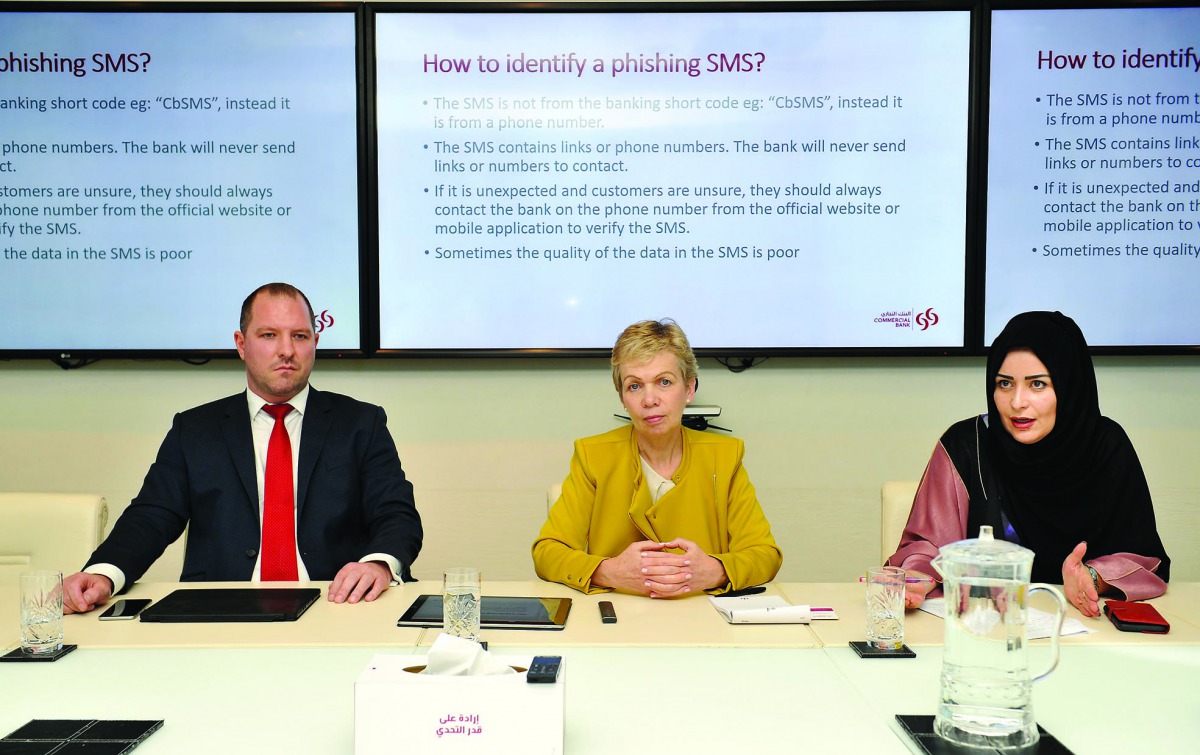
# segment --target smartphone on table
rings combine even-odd
[[[150,599],[121,599],[114,603],[100,615],[99,619],[103,621],[112,620],[128,620],[134,618],[152,602]]]
[[[1119,631],[1149,633],[1169,633],[1170,625],[1151,604],[1127,601],[1107,600],[1104,606],[1104,612]]]

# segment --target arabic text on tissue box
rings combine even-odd
[[[355,755],[392,755],[398,752],[443,753],[481,753],[514,752],[562,755],[564,744],[564,702],[569,663],[564,661],[557,684],[528,684],[523,672],[532,660],[531,656],[496,656],[523,673],[479,676],[449,676],[418,673],[427,665],[425,656],[376,655],[356,680],[354,690],[355,722]]]

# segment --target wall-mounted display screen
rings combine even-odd
[[[1200,8],[1041,9],[995,10],[991,15],[990,128],[988,143],[985,342],[990,342],[1014,313],[1034,309],[1060,310],[1076,318],[1092,346],[1187,346],[1200,344],[1200,92]]]
[[[747,12],[643,12],[624,6],[614,12],[383,12],[376,13],[380,348],[402,352],[608,349],[621,328],[637,319],[674,317],[698,349],[767,352],[783,349],[963,349],[964,341],[971,13],[966,10]]]
[[[241,299],[260,284],[283,279],[305,289],[317,311],[321,348],[360,349],[358,109],[355,12],[0,12],[0,317],[5,322],[0,349],[19,352],[192,351],[232,349]]]
[[[0,14],[0,351],[6,357],[229,354],[240,300],[264,281],[287,280],[311,295],[325,350],[414,356],[605,352],[621,328],[637,319],[673,317],[705,355],[976,353],[1019,311],[1056,308],[1079,320],[1092,345],[1108,350],[1180,352],[1200,345],[1200,242],[1192,243],[1200,197],[1199,7],[951,1],[938,3],[608,4],[227,4],[9,3]]]

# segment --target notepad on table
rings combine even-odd
[[[733,624],[808,623],[813,620],[837,619],[836,613],[830,608],[805,605],[792,605],[780,596],[759,596],[732,597],[710,596],[709,601],[727,622]]]

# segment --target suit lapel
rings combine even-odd
[[[648,514],[653,505],[651,494],[643,473],[636,438],[630,426],[630,435],[629,440],[633,466],[630,471],[634,476],[633,480],[631,501],[628,515],[632,524],[646,539],[659,540]]]
[[[241,393],[229,398],[225,403],[225,414],[221,421],[221,429],[229,450],[232,462],[242,483],[248,501],[257,513],[258,499],[258,490],[253,443],[248,407],[245,393]]]
[[[326,439],[331,422],[330,406],[324,394],[310,387],[303,424],[297,474],[297,516],[302,515],[310,482]]]

